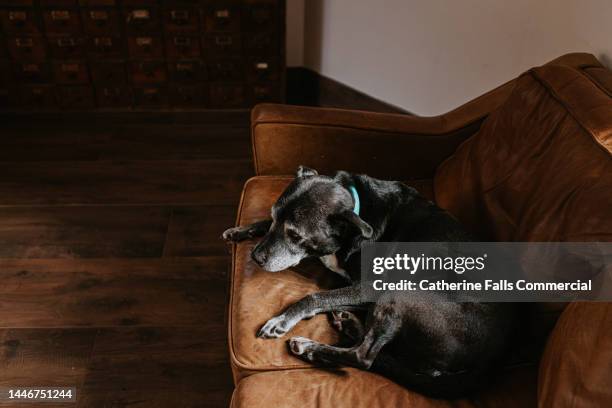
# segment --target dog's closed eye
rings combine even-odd
[[[298,233],[291,229],[287,229],[286,232],[289,239],[293,242],[297,243],[303,240],[302,239],[302,238]]]

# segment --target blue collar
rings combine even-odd
[[[357,191],[354,185],[350,185],[349,188],[350,191],[354,201],[354,207],[353,212],[357,215],[359,215],[360,211],[360,199]]]

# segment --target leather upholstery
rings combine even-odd
[[[290,180],[298,165],[310,165],[325,174],[341,169],[396,180],[426,179],[409,182],[482,236],[493,240],[608,241],[612,238],[611,195],[612,74],[590,54],[569,54],[526,74],[446,114],[430,118],[340,110],[262,104],[253,111],[253,145],[257,175],[246,183],[236,224],[242,225],[268,217],[271,205]],[[259,270],[249,259],[253,243],[235,244],[229,312],[230,357],[237,387],[232,402],[232,407],[367,407],[398,406],[421,407],[535,407],[538,383],[540,407],[566,407],[599,406],[608,401],[612,342],[610,304],[570,305],[555,326],[555,319],[564,305],[547,304],[531,326],[543,336],[554,326],[538,376],[531,366],[504,373],[504,379],[475,400],[446,402],[427,399],[373,374],[353,369],[342,369],[343,375],[313,368],[288,354],[284,340],[256,340],[255,331],[268,319],[305,294],[339,284],[333,275],[315,262],[274,274]],[[335,335],[322,315],[301,323],[290,333],[333,343]]]
[[[434,187],[438,204],[447,209],[480,236],[497,241],[612,241],[612,235],[612,152],[612,99],[587,77],[577,70],[561,66],[544,66],[530,71],[519,78],[512,93],[504,105],[490,116],[477,134],[462,145],[436,172]]]
[[[538,391],[540,407],[551,407],[570,408],[611,406],[612,400],[612,390],[611,386],[612,372],[612,303],[575,303],[568,306],[563,313],[550,337],[540,366]]]
[[[518,367],[505,373],[497,383],[493,384],[488,391],[471,400],[462,400],[448,401],[431,399],[405,389],[375,374],[359,370],[347,368],[336,371],[328,371],[308,369],[261,373],[250,376],[239,383],[232,399],[231,408],[269,408],[273,407],[292,408],[316,407],[351,408],[394,408],[398,407],[419,408],[513,408],[534,407],[536,403],[536,371],[531,367]]]

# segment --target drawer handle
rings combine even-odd
[[[65,48],[74,47],[76,44],[75,40],[71,38],[62,38],[57,40],[57,45],[61,48]]]
[[[94,39],[94,41],[95,45],[99,47],[112,47],[112,39],[107,37],[98,37]]]
[[[59,21],[65,21],[70,19],[70,12],[66,10],[54,10],[52,11],[51,12],[51,16],[52,20]]]
[[[136,44],[141,47],[151,47],[153,42],[153,39],[150,37],[137,37],[136,40]]]
[[[109,18],[109,13],[105,11],[101,11],[97,10],[98,11],[90,11],[89,15],[91,19],[97,22],[98,22],[98,24],[106,22]]]
[[[61,67],[61,71],[63,72],[74,73],[79,71],[79,64],[62,64]]]
[[[171,13],[171,19],[176,23],[181,24],[185,24],[189,19],[189,12],[185,10],[172,10]]]
[[[39,73],[41,70],[39,65],[35,64],[23,64],[22,67],[22,71],[26,73]]]
[[[15,38],[15,43],[18,48],[33,48],[33,39],[29,38],[17,38],[16,40]]]
[[[175,37],[174,39],[174,43],[175,45],[185,47],[190,45],[191,43],[191,39],[187,37]]]
[[[233,41],[232,37],[228,36],[216,36],[215,39],[215,43],[220,46],[229,46],[233,44]]]
[[[176,66],[176,70],[182,72],[191,72],[195,71],[193,64],[177,63]]]
[[[228,19],[230,16],[230,10],[228,9],[221,9],[215,11],[215,17],[219,19]]]
[[[10,11],[8,17],[9,15],[9,20],[12,21],[25,22],[27,19],[27,13],[24,11]]]
[[[150,14],[149,10],[144,9],[141,9],[137,10],[133,10],[131,14],[131,17],[135,20],[146,20],[150,19]]]
[[[255,68],[258,70],[268,70],[269,68],[269,64],[266,62],[260,62],[255,64]]]

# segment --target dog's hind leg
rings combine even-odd
[[[353,347],[345,348],[323,344],[303,337],[294,337],[289,340],[289,349],[295,355],[314,364],[333,365],[344,365],[369,370],[382,348],[392,340],[401,329],[402,319],[395,311],[392,304],[377,304],[368,323],[367,331],[361,343]]]
[[[348,311],[334,311],[330,313],[330,320],[331,324],[340,334],[340,342],[335,346],[350,346],[361,343],[365,334],[365,329],[363,324],[359,318],[355,314]]]
[[[249,225],[230,228],[223,232],[222,239],[232,242],[238,242],[262,236],[266,234],[271,226],[272,220],[264,220]]]

